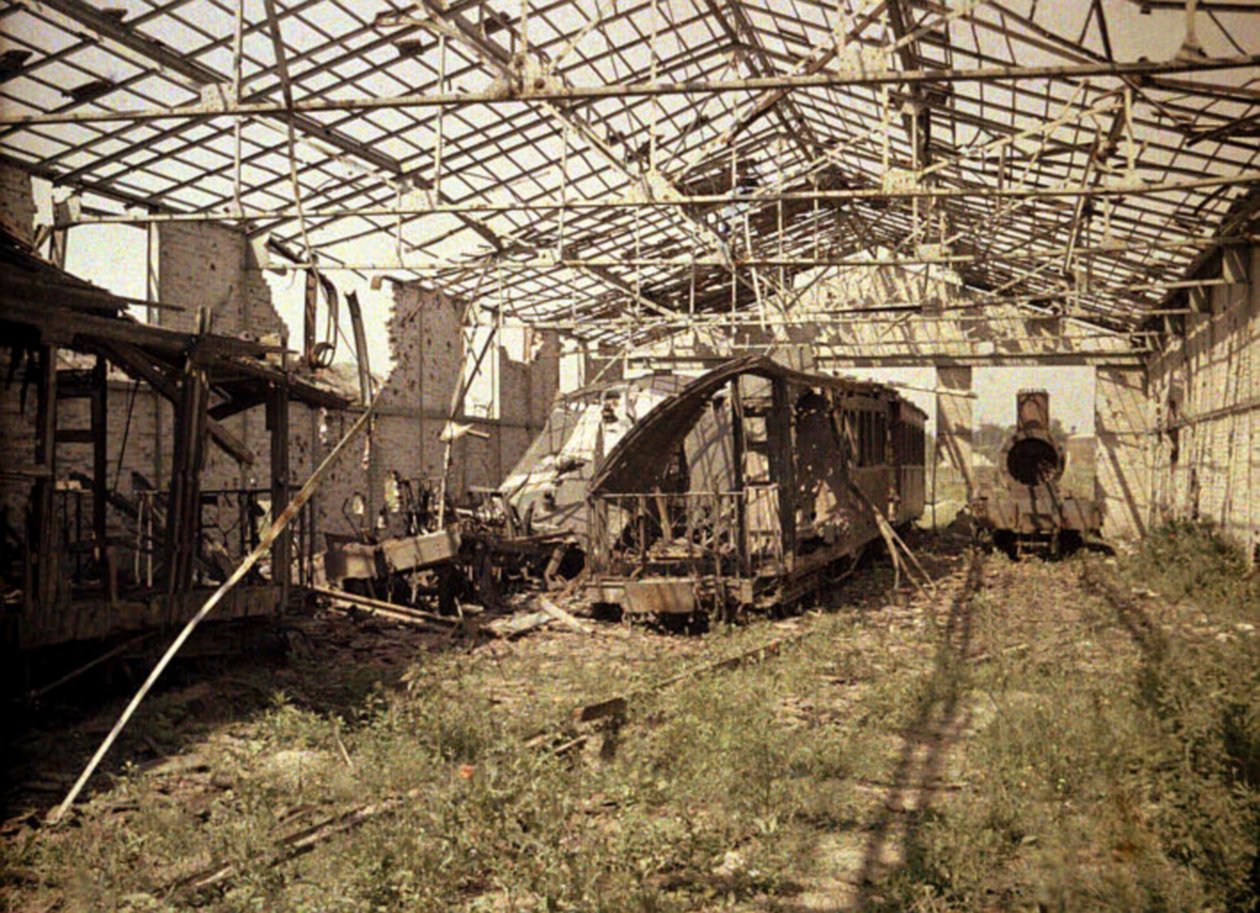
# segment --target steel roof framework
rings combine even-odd
[[[699,313],[788,306],[796,274],[812,270],[934,263],[954,269],[983,301],[1059,302],[1073,314],[1118,331],[1133,330],[1179,286],[1187,266],[1224,241],[1215,234],[1260,175],[1260,19],[1250,7],[1206,8],[1178,58],[1116,61],[1109,24],[1115,0],[1042,5],[1014,0],[556,0],[424,0],[412,7],[389,2],[134,0],[111,8],[81,0],[27,0],[0,7],[0,155],[85,194],[81,221],[228,220],[272,236],[318,265],[430,277],[450,292],[475,297],[492,281],[522,320],[571,322],[584,336],[611,337]],[[1183,22],[1175,11],[1158,14],[1162,24]]]

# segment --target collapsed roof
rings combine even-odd
[[[510,316],[604,340],[694,313],[791,303],[798,277],[881,263],[949,270],[981,300],[1055,307],[1117,331],[1133,330],[1185,283],[1189,268],[1224,245],[1249,239],[1260,153],[1260,3],[1204,0],[1188,20],[1179,3],[889,0],[423,0],[416,4],[306,0],[243,2],[150,0],[8,3],[2,13],[0,156],[83,194],[70,221],[228,220],[319,267],[431,280],[454,294],[494,301]]]
[[[353,401],[324,380],[302,378],[284,363],[284,347],[239,337],[208,332],[190,333],[138,322],[125,312],[131,302],[73,276],[34,255],[24,243],[5,232],[0,232],[0,331],[5,344],[16,349],[52,342],[79,352],[104,356],[137,381],[146,383],[172,403],[179,400],[180,375],[187,358],[194,354],[217,398],[207,428],[211,440],[239,462],[252,463],[256,457],[241,440],[218,420],[264,403],[270,389],[281,389],[288,399],[317,408],[343,409]],[[10,374],[17,372],[17,351],[10,356]],[[162,304],[164,308],[182,309],[178,305]]]

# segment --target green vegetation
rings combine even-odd
[[[576,704],[663,679],[681,669],[674,642],[690,652],[693,642],[659,637],[670,649],[642,660],[626,658],[608,675],[606,641],[567,657],[523,649],[496,663],[483,656],[445,654],[412,668],[401,690],[377,690],[350,712],[318,712],[281,692],[253,719],[210,734],[200,749],[214,758],[214,786],[132,770],[86,808],[80,826],[5,845],[4,864],[11,899],[58,898],[66,909],[159,910],[195,905],[218,910],[684,910],[743,903],[793,894],[819,834],[851,824],[865,803],[843,787],[846,777],[877,772],[889,753],[816,697],[820,688],[841,692],[877,672],[864,651],[843,647],[862,621],[832,616],[818,621],[819,632],[766,662],[701,676],[632,703],[626,720],[588,730],[589,742],[572,751],[555,751],[577,734],[561,722]],[[277,837],[350,807],[393,802],[388,811],[299,857],[282,861]],[[701,664],[768,642],[772,633],[763,625],[711,635],[703,654],[680,665]],[[226,886],[194,894],[169,891],[179,879],[226,861],[235,873]],[[103,806],[127,809],[111,816]]]
[[[247,717],[220,714],[182,742],[197,764],[125,769],[88,804],[70,828],[31,831],[0,844],[0,907],[18,909],[386,911],[979,910],[1255,910],[1260,808],[1260,599],[1237,554],[1203,528],[1160,530],[1138,554],[1108,562],[1091,555],[1056,564],[969,555],[937,592],[900,607],[846,608],[777,629],[768,621],[695,639],[647,634],[536,635],[512,646],[426,655],[395,684],[363,688],[364,669],[335,669],[316,657]],[[809,632],[770,658],[653,689],[652,683],[789,635],[803,625]],[[355,826],[296,855],[280,839],[352,809],[370,810]],[[643,687],[623,718],[574,725],[571,708]],[[172,890],[179,880],[226,862],[232,877],[201,891]],[[181,718],[162,696],[145,710],[149,721]],[[881,567],[871,574],[882,587],[891,575]]]
[[[1260,638],[1260,592],[1255,575],[1246,577],[1241,555],[1207,528],[1182,526],[1157,531],[1137,554],[1106,567],[1096,558],[1082,558],[1078,569],[1097,585],[1068,602],[1037,601],[1034,616],[1011,601],[997,607],[982,597],[975,602],[989,661],[959,669],[957,686],[982,697],[983,723],[961,756],[959,775],[967,786],[925,816],[907,853],[907,865],[886,883],[891,909],[1177,910],[1255,910],[1260,886]],[[1043,565],[1035,571],[1051,594],[1059,584]]]

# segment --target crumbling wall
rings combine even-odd
[[[326,475],[317,497],[317,523],[320,530],[349,535],[361,525],[372,528],[383,499],[383,482],[392,472],[407,480],[436,480],[442,472],[443,446],[440,436],[462,373],[464,350],[461,333],[462,305],[448,295],[413,284],[392,284],[393,300],[388,327],[393,368],[382,388],[369,444],[366,437]],[[358,413],[348,413],[342,416],[329,416],[330,427],[319,444],[320,457],[332,448]],[[362,497],[368,510],[364,517],[347,517],[344,508],[356,493]]]
[[[1220,270],[1227,283],[1206,288],[1200,305],[1202,312],[1186,316],[1183,331],[1170,334],[1167,347],[1149,366],[1149,392],[1154,428],[1147,441],[1151,469],[1152,520],[1204,518],[1218,524],[1253,555],[1260,547],[1260,295],[1260,246],[1226,253]]]
[[[411,284],[395,286],[389,332],[394,368],[384,386],[373,433],[372,460],[377,487],[394,471],[404,478],[437,481],[442,475],[446,446],[441,438],[462,380],[467,351],[463,329],[465,304],[441,292]],[[500,381],[499,417],[495,419],[458,415],[455,421],[474,430],[454,441],[450,450],[449,492],[458,499],[472,488],[497,486],[542,429],[559,384],[560,345],[556,333],[534,333],[526,339],[526,362],[517,362],[499,347],[485,357],[497,358]],[[381,504],[381,492],[348,486],[367,484],[363,478],[343,479],[340,472],[331,482],[330,499],[338,504],[337,515],[323,514],[331,529],[347,526],[339,514],[341,501],[358,490],[375,510]]]
[[[210,330],[221,334],[282,341],[287,330],[272,302],[270,290],[256,266],[253,250],[244,233],[229,226],[203,223],[162,223],[158,226],[157,295],[159,301],[180,306],[183,311],[157,310],[159,325],[186,332],[196,331],[199,307],[210,311]],[[202,489],[269,486],[270,439],[265,424],[265,408],[259,407],[226,419],[223,424],[241,439],[256,457],[252,464],[242,465],[216,447],[208,446]],[[155,421],[159,435],[172,436],[173,407],[163,401],[156,409]],[[295,432],[304,433],[309,422],[297,414],[305,410],[295,409]],[[168,462],[155,473],[165,482],[169,469],[169,447],[163,457]]]
[[[28,243],[33,239],[36,210],[30,175],[13,165],[0,161],[0,226],[9,233]]]
[[[470,436],[463,439],[463,460],[460,469],[460,483],[463,489],[497,486],[524,454],[534,438],[544,427],[559,385],[560,344],[557,333],[525,330],[525,361],[516,361],[503,347],[497,352],[499,385],[499,418],[493,423],[478,422],[475,427],[490,437],[484,438]]]

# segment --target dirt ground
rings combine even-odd
[[[13,910],[142,909],[714,909],[813,911],[881,909],[1025,909],[1063,899],[1053,871],[1066,860],[1104,881],[1142,839],[1089,830],[1084,822],[1131,786],[1124,771],[1090,774],[1101,748],[1088,741],[1068,692],[1116,702],[1143,664],[1142,627],[1170,607],[1149,593],[1125,616],[1090,583],[1110,565],[1095,555],[1053,564],[976,553],[959,541],[923,539],[916,548],[935,582],[930,590],[891,589],[891,569],[877,560],[798,615],[695,636],[585,619],[587,634],[554,623],[519,637],[491,639],[326,611],[292,625],[283,635],[284,654],[197,664],[177,674],[144,708],[66,824],[52,829],[44,820],[118,713],[125,696],[50,706],[12,740],[6,759],[3,906]],[[1166,627],[1210,638],[1222,632],[1183,611]],[[1051,743],[1038,754],[1020,741],[1038,734]],[[438,854],[428,840],[451,843]]]

